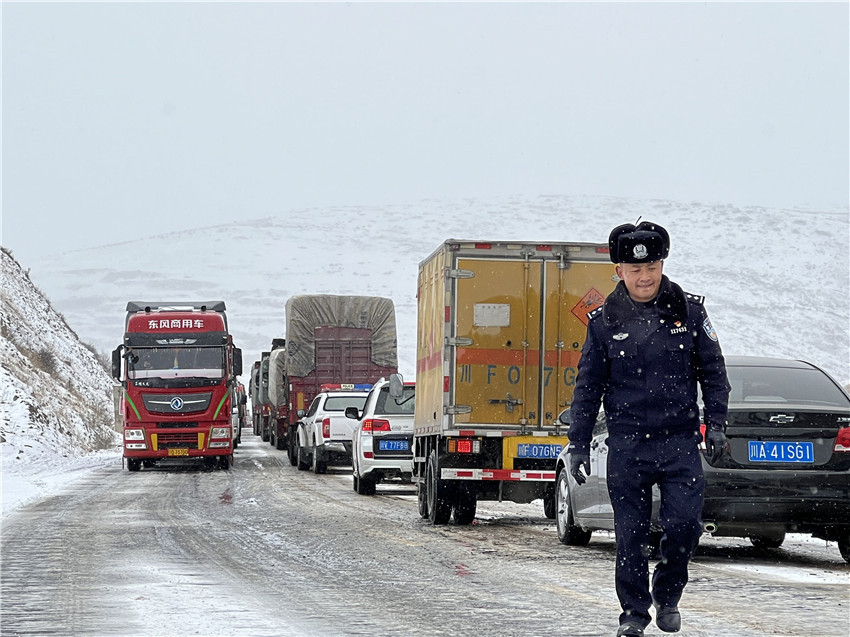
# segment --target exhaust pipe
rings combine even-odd
[[[718,530],[718,525],[714,522],[705,522],[703,525],[703,529],[706,533],[713,534]]]

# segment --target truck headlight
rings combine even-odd
[[[145,440],[144,430],[140,429],[125,429],[124,434],[125,440]]]
[[[225,438],[229,439],[231,436],[229,427],[213,427],[211,430],[211,438]]]

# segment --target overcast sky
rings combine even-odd
[[[472,3],[330,3],[2,3],[2,241],[27,268],[44,255],[170,231],[284,213],[292,208],[403,203],[429,198],[483,198],[513,194],[605,195],[824,210],[848,207],[849,3]]]

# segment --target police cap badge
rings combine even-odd
[[[609,257],[613,263],[643,263],[666,259],[669,252],[669,234],[662,226],[648,221],[643,221],[636,226],[632,224],[623,224],[613,229],[609,236]]]

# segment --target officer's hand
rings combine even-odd
[[[706,438],[705,442],[708,455],[709,463],[712,465],[716,464],[722,456],[724,451],[728,449],[728,441],[724,432],[719,429],[709,429],[706,433]]]
[[[590,476],[590,456],[589,452],[577,452],[569,452],[570,473],[578,485],[583,485],[586,481],[585,475],[580,472],[581,467],[584,467],[584,471],[586,475]]]

